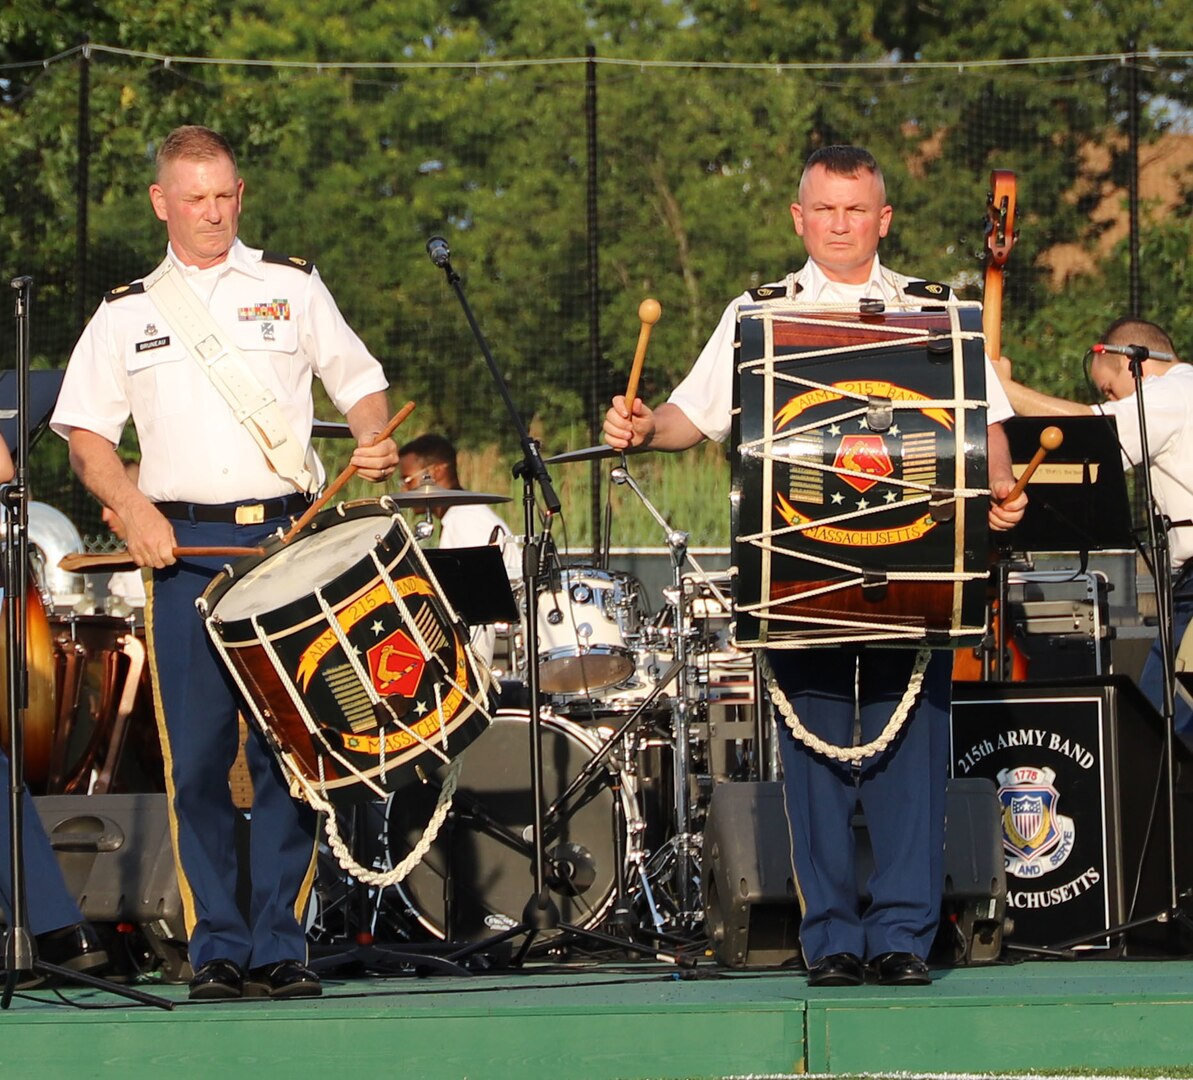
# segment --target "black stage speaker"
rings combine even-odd
[[[942,925],[937,945],[944,958],[954,963],[991,963],[998,959],[1002,949],[1007,899],[1007,884],[1003,857],[1000,806],[994,784],[982,778],[956,779],[948,781],[947,792],[945,838],[945,880],[942,907]]]
[[[69,892],[77,901],[86,919],[96,924],[130,924],[138,928],[160,963],[165,981],[188,979],[185,944],[187,935],[172,848],[166,794],[41,796],[33,801],[58,860]]]
[[[790,850],[791,845],[780,782],[724,783],[714,788],[705,825],[703,871],[706,925],[717,962],[732,967],[762,967],[798,962],[800,910],[796,896]],[[940,940],[947,961],[980,963],[996,960],[1000,952],[1006,904],[1006,884],[1001,851],[1001,823],[997,798],[992,783],[979,779],[948,782],[945,839],[945,877]],[[865,888],[873,863],[865,822],[860,815],[853,821],[856,834],[859,896],[865,903]]]
[[[997,785],[1002,819],[1011,945],[1054,946],[1089,937],[1086,947],[1110,954],[1184,951],[1177,926],[1148,921],[1125,936],[1101,933],[1126,922],[1165,912],[1169,904],[1168,813],[1162,720],[1131,680],[1118,675],[1072,682],[955,684],[952,714],[952,767],[955,777],[986,777]],[[1176,742],[1176,877],[1179,891],[1193,886],[1193,809],[1189,752]]]
[[[799,956],[800,910],[796,896],[791,858],[791,843],[780,782],[728,782],[713,787],[704,831],[702,876],[706,922],[711,946],[718,963],[735,968],[773,966],[795,961]]]

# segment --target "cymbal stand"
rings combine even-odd
[[[11,874],[11,916],[3,948],[4,981],[0,994],[0,1009],[8,1010],[21,973],[36,973],[105,990],[137,1002],[170,1010],[175,1006],[168,1000],[38,959],[34,936],[29,932],[24,855],[24,823],[27,793],[24,781],[24,726],[28,704],[29,677],[25,609],[28,581],[28,491],[26,483],[29,448],[29,315],[33,278],[24,276],[13,279],[10,286],[16,291],[15,312],[17,343],[16,365],[18,438],[13,481],[2,489],[8,526],[4,570],[9,592],[5,600],[7,640],[8,715],[10,719],[10,748],[8,778]]]
[[[624,755],[627,762],[632,760],[635,736],[656,700],[680,673],[682,665],[678,658],[664,670],[648,694],[633,710],[620,727],[606,738],[601,747],[546,810],[544,818],[551,823],[563,813],[571,799],[585,788],[598,769],[605,768],[614,794],[616,858],[616,891],[611,920],[625,931],[632,926],[631,905],[624,871],[627,857],[623,842],[626,831],[624,810],[620,798],[621,772],[619,768],[606,765],[606,761],[616,750]],[[657,935],[663,936],[663,919],[659,912],[641,854],[634,853],[635,871]]]
[[[683,576],[684,564],[689,563],[707,581],[707,576],[688,551],[688,534],[673,528],[654,506],[631,475],[623,457],[622,462],[611,470],[611,481],[630,488],[663,531],[670,554],[675,595],[674,650],[675,664],[679,666],[677,681],[678,689],[672,703],[673,737],[673,768],[675,835],[669,842],[675,858],[672,870],[678,922],[685,927],[698,926],[703,919],[699,885],[699,862],[700,844],[693,831],[689,782],[691,771],[691,715],[693,684],[689,652],[689,623]]]

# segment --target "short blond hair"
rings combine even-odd
[[[238,173],[235,154],[229,142],[216,131],[199,125],[185,125],[176,128],[168,134],[156,152],[156,175],[159,182],[166,166],[178,160],[212,160],[224,156],[231,162],[234,172]]]

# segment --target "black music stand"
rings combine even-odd
[[[519,617],[518,607],[509,584],[508,576],[500,550],[495,544],[476,547],[427,549],[423,554],[448,600],[462,620],[470,626],[517,621]]]
[[[1041,432],[1048,427],[1058,427],[1064,436],[1061,445],[1049,453],[1027,484],[1029,501],[1023,520],[1008,533],[1009,547],[1016,551],[1080,551],[1135,549],[1138,544],[1132,526],[1125,478],[1114,417],[1089,416],[1065,417],[1015,417],[1003,422],[1016,477],[1039,449]]]
[[[55,369],[28,372],[28,411],[26,427],[29,445],[33,444],[46,429],[56,404],[65,370]],[[20,430],[18,422],[18,376],[13,370],[5,370],[0,373],[0,433],[16,462]]]

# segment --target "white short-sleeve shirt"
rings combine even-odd
[[[690,372],[668,397],[708,439],[722,442],[730,433],[734,371],[734,344],[740,305],[758,303],[749,292],[740,295],[728,305]],[[868,282],[857,285],[844,285],[828,280],[811,259],[801,270],[770,286],[782,290],[794,305],[809,306],[855,302],[865,297],[894,303],[905,300],[904,290],[909,283],[920,280],[895,273],[882,266],[876,255]],[[1014,412],[988,357],[986,367],[987,423],[994,424],[1010,418]]]
[[[261,451],[139,283],[108,293],[85,329],[70,359],[50,426],[65,438],[74,427],[93,431],[117,446],[130,415],[136,427],[142,452],[139,488],[152,500],[217,504],[293,493],[293,485],[273,472]],[[388,388],[382,367],[346,322],[316,270],[302,260],[276,261],[236,240],[225,262],[204,270],[186,266],[167,253],[262,384],[274,394],[293,433],[308,449],[313,421],[312,379],[318,377],[342,414],[367,395]]]
[[[1193,366],[1181,362],[1161,375],[1144,377],[1142,387],[1153,493],[1161,512],[1174,522],[1193,520]],[[1104,415],[1115,416],[1124,465],[1131,468],[1142,462],[1142,447],[1136,394],[1096,406]],[[1193,526],[1177,526],[1169,532],[1170,561],[1177,570],[1193,555]]]

